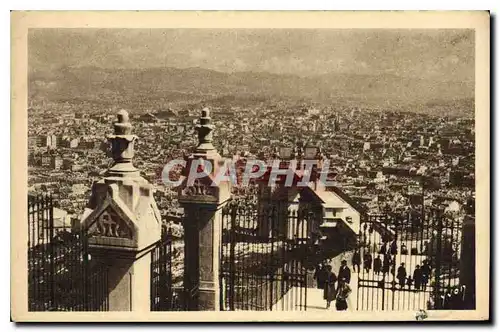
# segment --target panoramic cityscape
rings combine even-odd
[[[69,305],[66,300],[49,298],[49,290],[40,291],[43,277],[54,285],[70,276],[31,262],[47,254],[52,265],[61,266],[60,257],[36,246],[53,242],[55,232],[60,246],[64,234],[86,234],[89,248],[109,276],[115,276],[111,252],[132,238],[137,253],[129,264],[136,265],[145,238],[157,245],[150,258],[151,301],[146,304],[154,311],[195,310],[408,310],[475,309],[474,256],[465,227],[475,219],[475,161],[474,32],[470,30],[409,30],[177,29],[31,29],[29,33],[28,120],[28,188],[34,203],[30,216],[41,209],[36,197],[50,200],[50,225],[30,226],[40,222],[40,214],[29,221],[30,228],[39,234],[50,233],[48,241],[30,233],[33,252],[30,257],[31,310],[136,310],[135,290],[131,290],[129,308],[118,295],[123,283],[99,285],[63,286],[67,294],[79,294],[89,287],[99,289],[89,302]],[[202,158],[215,166],[224,159],[236,166],[237,182],[210,192],[203,177],[191,191],[183,181],[188,167],[173,168],[168,175],[181,183],[180,187],[165,185],[163,167],[176,158],[191,163]],[[265,181],[254,181],[251,186],[241,184],[241,172],[251,160],[260,160],[270,166],[277,159],[287,168],[292,160],[298,161],[291,189],[279,183],[268,192]],[[318,160],[317,172],[303,189],[295,184],[306,175],[299,161]],[[205,240],[204,216],[212,214],[212,223],[220,218],[220,239]],[[220,255],[220,273],[215,274],[207,248]],[[137,235],[159,223],[157,239]],[[318,186],[319,173],[325,176],[334,186]]]

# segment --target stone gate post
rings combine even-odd
[[[111,143],[114,162],[111,168],[105,173],[104,178],[94,183],[90,200],[82,218],[81,226],[89,236],[89,250],[92,264],[104,265],[107,270],[108,278],[101,282],[107,282],[110,311],[141,311],[146,312],[150,310],[150,273],[151,251],[161,236],[161,217],[153,197],[153,189],[151,184],[139,175],[139,171],[133,166],[132,161],[134,153],[134,143],[138,137],[131,134],[132,129],[127,112],[123,110],[118,113],[118,121],[114,125],[114,134],[107,137]]]
[[[214,180],[225,163],[212,144],[212,133],[213,127],[208,109],[203,109],[199,124],[196,128],[198,133],[199,143],[194,152],[188,157],[184,173],[185,177],[178,189],[180,203],[184,209],[184,218],[183,218],[185,246],[184,281],[185,296],[190,310],[220,310],[220,256],[222,244],[222,208],[230,197],[230,182],[224,180],[217,185]],[[189,182],[189,172],[206,170],[206,175]],[[201,166],[211,167],[211,172]]]

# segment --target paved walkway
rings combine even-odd
[[[335,301],[332,301],[330,308],[326,310],[326,301],[323,297],[323,290],[315,288],[309,287],[306,292],[302,290],[302,294],[307,293],[306,311],[336,311],[335,305]],[[281,299],[273,306],[273,310],[281,311],[286,310],[302,310],[298,307],[292,308],[289,303],[299,304],[302,301],[297,301],[297,298],[295,294],[299,293],[301,289],[294,287]],[[351,294],[348,298],[348,311],[356,311],[356,289],[358,281],[357,273],[351,273],[351,280],[350,285],[352,290]],[[334,273],[337,274],[341,264],[341,261],[344,259],[350,262],[352,253],[346,252],[335,257],[330,260],[330,264]],[[314,274],[314,271],[310,272]]]
[[[326,302],[323,298],[323,290],[315,288],[307,288],[307,294],[306,311],[311,311],[315,312],[324,311],[322,312],[331,311],[336,311],[334,300],[329,309],[326,309]],[[294,287],[279,301],[273,306],[273,311],[283,311],[304,310],[298,306],[299,301],[294,300],[294,294],[298,294],[301,290],[300,288]],[[350,296],[348,299],[348,311],[356,311],[355,296]],[[293,308],[290,304],[293,303],[297,305]],[[302,293],[304,294],[304,290],[302,289]]]
[[[351,261],[352,253],[347,252],[331,259],[332,270],[337,274],[342,260],[346,259],[351,270],[351,280],[350,285],[352,292],[348,298],[348,311],[365,310],[373,311],[382,310],[392,310],[394,305],[394,310],[414,310],[420,308],[425,309],[427,301],[430,295],[429,292],[403,291],[399,291],[399,284],[394,292],[388,289],[384,291],[382,289],[362,287],[358,293],[358,273],[352,270]],[[302,310],[298,307],[293,308],[293,305],[305,302],[299,296],[305,296],[307,292],[306,311],[336,311],[334,301],[328,310],[326,308],[326,302],[323,298],[323,290],[310,287],[306,290],[298,288],[293,288],[279,301],[274,305],[273,310]],[[396,268],[402,262],[411,267],[409,273],[412,273],[411,269],[418,264],[426,257],[418,255],[396,255]],[[359,274],[360,278],[371,280],[382,280],[382,275],[375,276],[372,269],[368,274],[363,271]],[[389,274],[389,280],[392,280],[392,275]]]

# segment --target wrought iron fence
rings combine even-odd
[[[151,311],[182,311],[197,310],[197,302],[198,288],[189,290],[185,289],[183,284],[179,283],[176,284],[176,278],[180,277],[174,273],[174,261],[177,251],[182,250],[182,246],[176,248],[174,244],[174,240],[182,241],[174,236],[171,228],[166,227],[162,229],[162,235],[161,239],[156,245],[151,253]],[[178,263],[183,264],[183,261]]]
[[[52,197],[48,195],[40,195],[36,196],[28,196],[28,311],[104,311],[108,309],[107,286],[107,270],[105,266],[97,265],[92,262],[87,250],[87,243],[86,234],[79,232],[74,232],[69,229],[56,229],[54,226]]]
[[[362,221],[359,237],[359,249],[354,253],[353,268],[357,268],[358,285],[356,298],[357,310],[401,310],[440,309],[445,307],[444,300],[450,298],[450,294],[454,294],[453,306],[457,307],[458,300],[457,290],[463,289],[459,282],[459,266],[461,231],[461,222],[455,218],[448,217],[439,210],[431,210],[422,217],[412,218],[410,214],[406,215],[370,215]]]
[[[233,200],[224,207],[222,213],[221,281],[221,309],[229,310],[305,310],[306,306],[307,284],[307,272],[304,262],[305,254],[309,245],[309,235],[310,227],[309,210],[304,207],[291,207],[288,203],[278,202],[259,206],[253,202],[242,200]]]
[[[174,294],[173,289],[172,266],[172,234],[170,230],[162,230],[162,237],[161,239],[151,253],[151,311],[169,311],[173,309],[175,301],[178,298]]]

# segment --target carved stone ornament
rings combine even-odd
[[[127,224],[123,221],[118,218],[112,216],[105,210],[92,225],[89,230],[89,234],[93,236],[104,237],[121,238],[125,238],[132,239],[132,232]]]
[[[182,194],[182,195],[190,197],[195,196],[212,196],[216,197],[216,192],[215,188],[206,184],[205,184],[198,179],[196,179],[193,184],[192,186],[187,186],[183,189]]]

